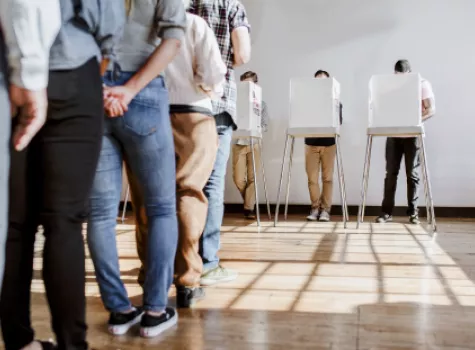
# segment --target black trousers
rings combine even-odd
[[[6,350],[18,350],[34,340],[34,332],[31,326],[30,313],[30,289],[33,273],[33,258],[42,256],[34,254],[34,243],[38,225],[43,225],[45,241],[43,253],[43,277],[52,318],[52,326],[56,336],[59,349],[87,349],[85,311],[85,258],[82,225],[87,215],[87,205],[97,165],[103,133],[103,109],[102,84],[99,65],[95,58],[75,70],[50,72],[48,91],[48,121],[24,152],[11,151],[10,190],[10,209],[7,241],[5,274],[0,303],[1,326]]]
[[[419,173],[420,162],[419,155],[420,149],[417,137],[405,138],[394,138],[388,137],[386,144],[386,176],[384,186],[384,197],[382,205],[382,212],[391,216],[395,205],[395,196],[397,184],[397,180],[400,168],[402,158],[404,155],[407,183],[407,198],[408,204],[407,215],[413,215],[418,213],[417,205],[418,197],[418,189],[420,180]]]

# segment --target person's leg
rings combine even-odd
[[[382,214],[381,218],[385,215],[389,217],[391,216],[394,208],[395,202],[395,195],[397,184],[397,180],[400,168],[403,152],[403,146],[400,138],[396,138],[388,137],[386,143],[386,176],[384,184],[384,196],[382,204]]]
[[[407,138],[403,139],[404,145],[404,151],[405,163],[407,182],[407,195],[408,207],[407,214],[411,217],[411,221],[415,221],[412,223],[418,223],[418,193],[420,178],[419,172],[420,164],[420,160],[419,156],[420,148],[417,138]]]
[[[95,273],[105,308],[112,313],[123,313],[129,311],[132,306],[130,302],[124,285],[121,279],[116,237],[117,214],[122,184],[122,162],[121,145],[111,132],[112,124],[116,121],[107,120],[102,141],[102,146],[90,197],[90,211],[87,229],[87,241],[92,260],[95,268]]]
[[[207,218],[205,228],[202,236],[200,240],[200,252],[203,262],[203,267],[204,273],[201,280],[201,285],[210,285],[235,279],[237,277],[237,273],[233,271],[224,269],[219,266],[219,259],[217,255],[220,247],[220,234],[224,211],[224,192],[226,169],[230,151],[232,132],[231,122],[227,125],[218,125],[217,129],[219,140],[219,145],[216,159],[212,173],[204,189],[205,194],[209,202]],[[229,119],[232,117],[226,114]]]
[[[132,101],[127,112],[121,120],[122,127],[119,133],[124,150],[126,163],[128,163],[132,173],[140,185],[141,191],[148,220],[148,230],[146,258],[146,274],[144,286],[144,309],[147,313],[142,319],[142,335],[147,337],[156,335],[176,322],[176,313],[167,309],[169,289],[173,281],[174,263],[178,238],[178,228],[176,212],[176,186],[175,153],[168,104],[168,95],[163,78],[159,77],[147,85]],[[161,317],[165,311],[170,318]]]
[[[208,208],[208,201],[203,191],[205,185],[211,174],[216,157],[218,145],[218,138],[216,132],[216,124],[214,118],[198,113],[172,114],[171,117],[177,163],[176,167],[177,173],[177,207],[179,230],[178,248],[175,260],[175,284],[177,288],[177,306],[182,307],[189,307],[194,300],[203,295],[194,288],[199,286],[200,280],[203,270],[203,263],[199,253],[199,241],[205,225]]]
[[[253,212],[255,209],[256,202],[255,199],[255,179],[253,167],[253,163],[251,146],[249,146],[246,154],[247,172],[247,182],[245,192],[245,196],[244,209]],[[256,169],[256,173],[259,174],[260,168],[260,151],[256,139],[254,146],[255,165]]]
[[[7,350],[23,348],[32,342],[35,336],[30,319],[30,292],[33,269],[34,245],[38,222],[38,215],[40,208],[40,195],[42,183],[42,174],[39,170],[40,155],[36,146],[37,136],[28,147],[22,152],[11,151],[11,164],[9,176],[9,203],[8,226],[8,236],[6,246],[6,253],[5,272],[0,302],[0,317],[4,343]]]
[[[40,151],[42,155],[43,185],[43,196],[40,223],[44,226],[45,244],[43,258],[43,277],[52,317],[52,323],[59,349],[88,349],[86,340],[85,257],[82,226],[87,216],[87,204],[97,166],[103,131],[103,93],[99,65],[96,59],[92,59],[84,65],[72,71],[51,72],[48,89],[49,110],[47,123],[40,133]]]
[[[314,146],[305,145],[305,164],[308,181],[308,185],[311,202],[311,212],[307,219],[311,221],[314,221],[318,220],[320,203],[320,189],[319,185],[320,163],[320,147]]]
[[[232,147],[233,176],[233,180],[244,201],[245,199],[245,193],[247,180],[246,175],[247,170],[246,169],[246,150],[248,146],[235,144]]]
[[[323,147],[321,154],[322,180],[322,192],[321,197],[320,204],[322,211],[321,215],[320,220],[325,221],[329,221],[330,218],[329,215],[331,211],[332,203],[333,187],[334,167],[336,155],[336,145],[331,146]]]

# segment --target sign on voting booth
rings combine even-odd
[[[237,111],[238,121],[237,123],[238,131],[261,134],[261,123],[262,101],[262,88],[253,82],[246,81],[238,84],[237,91]]]
[[[369,111],[369,127],[381,127],[385,128],[422,126],[421,79],[420,74],[412,73],[410,74],[398,74],[376,75],[371,78],[369,88],[370,92]]]
[[[289,128],[326,128],[331,127],[338,128],[340,125],[340,84],[333,78],[324,79],[308,78],[291,79],[290,88],[290,111]]]

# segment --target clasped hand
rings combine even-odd
[[[125,86],[118,86],[112,87],[104,86],[104,108],[107,115],[112,118],[122,116],[127,112],[130,103],[135,95],[130,87]]]

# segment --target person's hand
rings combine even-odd
[[[128,106],[136,94],[132,89],[126,86],[117,86],[113,87],[104,87],[104,106],[107,112],[110,117],[115,117],[122,116],[128,110]]]
[[[18,123],[13,132],[12,139],[15,150],[20,151],[26,148],[33,138],[43,126],[46,121],[47,111],[47,94],[46,89],[35,91],[30,91],[12,84],[10,87],[10,100],[12,107],[12,113],[18,117]]]

